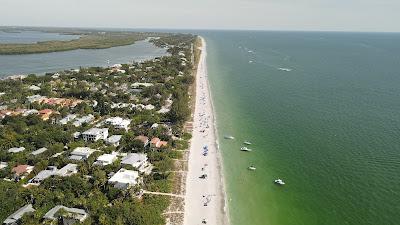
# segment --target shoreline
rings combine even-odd
[[[213,120],[212,122],[214,127],[213,128],[214,136],[215,140],[214,144],[217,151],[218,162],[220,178],[220,190],[222,198],[223,213],[224,219],[224,225],[230,225],[229,214],[229,209],[227,193],[224,173],[223,158],[221,150],[219,141],[220,139],[218,135],[217,128],[217,115],[215,109],[214,103],[212,98],[212,94],[208,77],[208,72],[206,76],[207,77],[206,81],[207,81],[208,90],[210,98],[209,99],[211,105],[211,109],[213,114]],[[205,43],[204,39],[201,37],[202,41]]]
[[[206,43],[204,38],[200,37],[202,44],[200,57],[195,80],[196,84],[195,109],[193,113],[193,129],[189,155],[188,172],[186,179],[185,208],[184,213],[184,225],[200,224],[205,220],[208,224],[229,225],[228,214],[228,206],[226,200],[225,184],[224,180],[223,171],[222,156],[219,150],[218,136],[216,130],[216,120],[207,73],[206,57],[207,53],[206,48]],[[207,178],[199,178],[205,174]],[[203,155],[206,151],[207,155]]]

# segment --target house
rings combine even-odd
[[[40,104],[44,104],[61,106],[66,107],[72,107],[72,108],[78,105],[78,104],[83,102],[83,100],[77,99],[58,98],[46,98],[46,97],[38,100],[36,101]]]
[[[58,123],[64,125],[68,123],[69,122],[73,121],[77,116],[73,114],[70,114],[58,121]]]
[[[51,166],[50,166],[45,170],[40,171],[37,175],[30,180],[29,179],[28,184],[33,184],[38,185],[44,180],[56,174],[57,170],[57,167]]]
[[[29,109],[31,110],[26,110],[25,113],[24,111],[22,115],[24,116],[28,116],[33,114],[37,114],[40,112],[38,110],[34,109]]]
[[[120,117],[113,117],[106,119],[105,122],[106,125],[110,125],[113,126],[118,129],[123,129],[128,130],[131,122],[132,121],[128,119],[124,119]]]
[[[60,75],[59,73],[56,73],[51,76],[53,79],[58,79]]]
[[[25,165],[19,165],[13,168],[12,169],[12,173],[18,178],[23,178],[24,175],[28,175],[29,174],[33,171],[34,167],[35,166]]]
[[[144,147],[145,147],[149,144],[149,140],[147,136],[140,135],[140,136],[135,137],[135,140],[138,140],[142,142]]]
[[[99,156],[95,162],[94,161],[94,165],[99,165],[104,166],[109,165],[116,161],[117,159],[117,155],[115,154],[104,154],[100,156]]]
[[[123,168],[122,168],[110,178],[108,182],[111,184],[114,184],[114,187],[122,189],[127,189],[137,184],[138,182],[139,175],[137,171],[127,170]]]
[[[151,104],[148,104],[144,106],[144,109],[148,110],[152,110],[155,109],[155,106]]]
[[[70,176],[73,174],[76,174],[78,171],[77,167],[79,166],[76,164],[67,164],[67,165],[60,169],[56,172],[56,175],[63,177]]]
[[[27,98],[28,102],[32,103],[34,102],[41,101],[45,98],[46,98],[45,96],[37,95],[31,95],[33,96],[28,96]]]
[[[155,106],[151,104],[144,105],[142,104],[137,104],[136,107],[138,109],[152,110],[155,109]]]
[[[121,164],[124,165],[130,165],[135,168],[138,168],[147,163],[147,159],[148,159],[146,154],[142,153],[129,153],[127,156],[122,159]]]
[[[40,171],[39,173],[28,182],[28,186],[30,184],[34,185],[38,185],[44,180],[52,176],[61,176],[63,177],[70,176],[77,173],[78,171],[77,169],[78,165],[76,164],[68,164],[62,168],[58,170],[57,167],[53,166],[50,166],[45,170]]]
[[[148,159],[146,154],[142,153],[129,153],[127,156],[122,159],[121,164],[124,165],[129,165],[137,169],[141,172],[148,174],[150,174],[150,173],[152,169],[152,165],[147,161]]]
[[[62,205],[57,205],[51,209],[45,214],[43,218],[47,220],[56,221],[59,217],[58,213],[61,209],[64,213],[61,216],[64,218],[62,219],[72,220],[66,223],[65,222],[65,220],[64,220],[64,224],[73,224],[74,222],[72,221],[78,222],[76,221],[82,222],[88,217],[88,213],[85,210],[76,208],[69,208]]]
[[[151,83],[142,83],[136,82],[132,84],[131,87],[135,88],[144,87],[150,87],[154,85]]]
[[[162,142],[159,138],[155,137],[153,138],[152,139],[150,144],[151,148],[157,148],[166,147],[168,143],[169,142],[163,141]]]
[[[91,114],[89,114],[89,115],[81,117],[82,118],[76,118],[74,122],[73,123],[74,126],[76,127],[83,126],[81,125],[85,123],[89,123],[92,122],[94,120],[94,116]]]
[[[109,70],[109,72],[120,73],[125,73],[126,71],[122,69],[114,68],[113,68]]]
[[[37,156],[38,155],[43,153],[49,149],[43,147],[43,148],[38,149],[32,152],[31,151],[31,155]]]
[[[29,204],[22,207],[15,212],[9,216],[4,220],[3,225],[14,225],[18,224],[19,221],[23,216],[24,215],[28,213],[32,213],[35,211],[32,205],[33,204]]]
[[[90,155],[96,151],[97,150],[86,147],[76,147],[70,154],[70,155],[69,159],[74,160],[80,160],[78,161],[86,160],[88,159]]]
[[[0,162],[0,170],[4,169],[4,168],[8,167],[8,163],[6,162]]]
[[[116,147],[118,147],[120,145],[120,141],[122,137],[122,135],[113,135],[111,136],[106,139],[106,143],[110,145],[112,145]]]
[[[64,151],[56,153],[55,154],[50,157],[52,158],[56,158],[64,154],[66,152]]]
[[[7,151],[10,153],[18,153],[26,150],[25,149],[24,147],[14,147],[12,148],[11,148]]]
[[[80,132],[74,132],[73,135],[74,139],[76,139],[80,138],[81,134]]]
[[[159,111],[157,111],[158,113],[163,114],[168,113],[170,110],[172,106],[173,102],[171,98],[172,97],[171,94],[167,100],[165,100],[165,103]]]
[[[49,119],[51,115],[55,113],[53,110],[49,109],[44,109],[39,111],[39,115],[42,119],[43,120],[45,121]]]
[[[110,67],[113,68],[119,69],[122,68],[122,64],[115,64]]]
[[[104,140],[107,138],[108,134],[108,128],[92,128],[82,133],[82,136],[85,141],[97,141],[101,139]]]
[[[30,90],[37,91],[41,90],[41,88],[35,85],[31,85],[28,89]]]

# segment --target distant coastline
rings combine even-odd
[[[13,55],[26,54],[45,53],[67,51],[81,49],[103,49],[134,44],[136,41],[145,40],[151,37],[157,37],[164,36],[166,34],[150,32],[126,32],[92,31],[73,31],[67,30],[63,31],[61,30],[56,32],[66,35],[80,35],[80,38],[71,40],[60,40],[44,41],[33,43],[0,43],[0,55]],[[5,30],[8,32],[22,32],[18,30]],[[36,30],[42,32],[54,32],[56,31]]]

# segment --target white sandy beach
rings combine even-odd
[[[196,97],[193,127],[193,135],[190,148],[188,170],[186,185],[184,225],[193,225],[202,224],[223,225],[228,224],[228,219],[225,207],[225,198],[224,185],[222,173],[222,168],[221,155],[217,146],[213,111],[208,82],[206,60],[206,43],[202,37],[202,53],[200,57],[196,80]],[[199,178],[203,175],[207,176],[204,178]]]

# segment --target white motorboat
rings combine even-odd
[[[277,69],[283,71],[287,72],[291,72],[292,70],[293,69],[285,68],[279,68]]]
[[[244,151],[248,151],[248,152],[252,151],[252,149],[245,147],[241,147],[241,149],[239,150]]]
[[[252,166],[249,166],[248,169],[253,171],[256,170],[256,167]]]
[[[252,143],[248,141],[244,141],[243,143],[247,145],[251,145]]]
[[[274,183],[279,185],[283,185],[286,183],[284,181],[280,179],[276,179],[275,181],[274,179]]]
[[[236,139],[232,136],[226,135],[223,137],[226,139],[230,139],[231,140]]]

